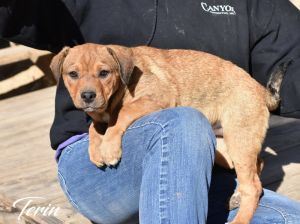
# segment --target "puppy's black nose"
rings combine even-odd
[[[96,96],[96,93],[92,91],[86,91],[81,93],[81,98],[82,98],[84,102],[89,103],[93,102]]]

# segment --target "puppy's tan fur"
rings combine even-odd
[[[188,50],[164,50],[147,47],[128,48],[114,45],[107,45],[85,44],[71,48],[64,48],[53,60],[51,66],[54,73],[62,74],[64,82],[76,107],[84,110],[92,117],[93,122],[89,130],[90,141],[89,152],[91,161],[98,166],[107,165],[115,165],[121,157],[121,138],[128,126],[135,120],[149,113],[166,108],[180,106],[187,106],[195,108],[202,112],[212,124],[220,122],[222,126],[224,135],[224,143],[220,147],[216,162],[224,166],[235,168],[239,182],[238,192],[241,196],[240,210],[232,223],[249,223],[256,209],[262,189],[258,174],[257,159],[268,127],[269,109],[275,109],[278,103],[267,90],[260,85],[243,70],[230,62],[207,53]],[[85,91],[93,91],[97,94],[93,102],[88,104],[83,101],[80,94]],[[108,121],[108,127],[104,135],[98,131],[98,122]],[[103,70],[109,71],[108,77],[99,77],[99,73]],[[79,78],[71,78],[70,74],[75,71]]]

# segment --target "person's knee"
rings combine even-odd
[[[186,126],[187,124],[192,123],[200,124],[204,129],[211,129],[211,127],[206,117],[198,110],[191,107],[173,107],[175,108],[170,108],[155,112],[152,113],[139,119],[130,126],[130,128],[143,125],[152,123],[154,124],[158,124],[162,126],[166,125],[170,122],[175,121],[180,125]]]
[[[151,138],[154,143],[158,139],[163,139],[162,143],[168,145],[168,147],[172,148],[172,153],[176,154],[175,148],[178,148],[177,153],[188,158],[198,158],[200,157],[205,158],[209,155],[210,157],[214,155],[214,151],[216,142],[214,133],[210,124],[206,117],[199,111],[193,108],[189,107],[178,107],[174,108],[171,108],[156,112],[144,118],[144,122],[148,124],[155,124],[156,128],[150,125],[148,129],[153,130],[153,137]],[[196,149],[201,149],[206,149],[204,150],[193,150]],[[179,148],[178,144],[182,145]]]
[[[179,132],[181,137],[185,138],[194,137],[198,139],[201,139],[201,137],[214,139],[214,134],[211,126],[209,122],[205,116],[199,110],[189,107],[175,107],[177,108],[173,108],[165,110],[161,112],[163,119],[164,117],[168,118],[168,122],[172,128],[173,132]]]
[[[216,142],[214,133],[210,124],[206,117],[199,111],[193,108],[187,107],[177,107],[173,112],[177,115],[174,115],[170,130],[172,130],[172,132],[176,137],[176,141],[181,141],[184,149],[182,149],[183,156],[190,157],[191,161],[196,160],[199,162],[201,161],[198,159],[210,161],[213,160],[214,153]]]
[[[185,127],[189,124],[195,124],[199,126],[204,129],[209,130],[211,129],[211,126],[209,122],[203,113],[196,109],[191,107],[175,107],[177,108],[172,108],[164,111],[167,113],[172,113],[173,116],[171,117],[175,120],[180,122],[178,123],[185,126]]]

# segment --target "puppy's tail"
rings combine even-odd
[[[291,61],[281,63],[275,68],[271,74],[268,82],[266,88],[267,88],[266,101],[268,109],[271,111],[275,110],[279,106],[280,100],[280,90],[283,78],[284,78],[287,68],[292,62],[292,60],[289,60]]]

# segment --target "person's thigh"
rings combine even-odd
[[[58,167],[58,175],[61,186],[63,190],[70,202],[79,212],[92,221],[98,223],[126,223],[126,219],[130,224],[132,219],[136,219],[138,210],[139,192],[140,185],[141,167],[140,158],[135,158],[136,162],[132,163],[129,161],[125,162],[129,158],[124,151],[122,161],[117,169],[108,167],[102,169],[97,167],[90,162],[88,152],[88,137],[87,137],[71,145],[64,149],[60,157]],[[131,164],[125,166],[122,164]]]

